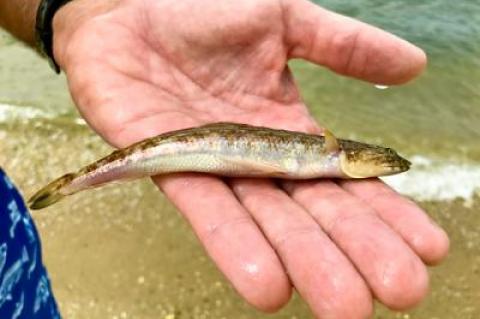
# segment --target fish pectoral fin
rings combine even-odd
[[[261,176],[263,175],[267,177],[271,176],[272,177],[278,177],[282,176],[287,175],[288,172],[282,166],[278,165],[272,163],[260,162],[250,160],[229,158],[224,158],[223,161],[228,165],[237,169],[257,176]]]
[[[336,137],[327,129],[325,129],[324,133],[325,143],[325,147],[328,153],[329,152],[338,152],[340,149],[339,143]]]

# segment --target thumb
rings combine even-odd
[[[337,73],[379,84],[400,84],[408,81],[420,74],[426,64],[426,55],[422,50],[406,41],[389,33],[354,19],[324,9],[307,0],[286,0],[285,4],[286,36],[287,45],[290,49],[290,58],[302,58],[327,67]]]

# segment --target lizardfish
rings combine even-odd
[[[335,178],[365,178],[395,174],[409,170],[410,162],[400,156],[393,149],[342,139],[337,139],[327,130],[323,136],[233,123],[214,123],[207,125],[165,133],[139,142],[123,149],[118,150],[74,173],[67,174],[55,180],[37,192],[29,201],[30,208],[39,209],[49,206],[64,197],[86,189],[96,187],[112,181],[137,178],[156,175],[183,172],[199,172],[231,177],[254,177],[292,179]]]

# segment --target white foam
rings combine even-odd
[[[0,123],[3,123],[13,119],[22,119],[45,118],[52,118],[53,116],[45,112],[30,106],[17,106],[6,104],[0,103]]]
[[[32,106],[19,106],[0,103],[0,123],[5,123],[12,120],[20,120],[43,119],[50,119],[54,118],[58,116],[58,114],[53,113],[41,110]],[[78,118],[73,119],[73,123],[80,125],[87,125],[84,119]]]
[[[381,178],[388,184],[401,193],[419,200],[450,200],[460,198],[468,201],[472,199],[475,193],[480,193],[480,163],[472,163],[449,161],[445,161],[418,156],[414,156],[410,159],[412,163],[412,167],[408,172],[401,174]]]

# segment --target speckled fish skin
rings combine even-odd
[[[127,148],[115,151],[109,155],[81,169],[76,173],[67,174],[51,183],[35,194],[30,201],[30,207],[36,209],[45,207],[55,202],[62,197],[84,189],[98,186],[115,180],[130,179],[163,174],[183,172],[200,172],[232,177],[271,177],[287,179],[336,178],[361,178],[392,174],[407,170],[410,163],[399,156],[392,149],[351,141],[332,138],[336,148],[332,149],[326,142],[328,137],[233,123],[216,123],[167,133],[136,143]]]

